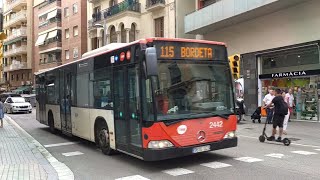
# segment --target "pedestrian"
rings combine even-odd
[[[0,118],[1,124],[0,128],[3,128],[3,124],[4,112],[4,103],[3,105],[2,101],[0,101]]]
[[[283,128],[284,119],[288,112],[288,107],[284,100],[282,96],[282,93],[280,89],[276,89],[276,95],[273,99],[271,103],[270,103],[266,106],[267,108],[273,105],[274,103],[274,109],[273,124],[272,135],[266,139],[269,141],[271,141],[275,140],[276,129],[278,126],[279,130],[279,136],[276,141],[279,142],[283,141],[282,140]]]
[[[266,106],[270,104],[275,96],[274,95],[274,90],[270,88],[269,90],[269,94],[266,95],[263,100],[264,104],[264,106]],[[274,107],[270,106],[266,109],[267,113],[267,118],[266,120],[268,124],[271,124],[272,122],[273,112],[273,108]]]
[[[288,113],[289,114],[285,115],[283,126],[283,134],[287,135],[287,131],[286,131],[288,123],[289,118],[291,113],[290,110],[290,109],[287,98],[288,98],[287,95],[288,94],[284,91],[283,90],[282,97],[283,97],[285,102],[287,103],[288,107]]]
[[[290,114],[294,113],[293,112],[293,110],[295,106],[293,92],[291,88],[288,90],[288,93],[286,93],[286,97],[285,100],[289,107]],[[290,123],[290,117],[289,115],[289,120],[288,120]]]

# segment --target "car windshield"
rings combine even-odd
[[[15,98],[11,98],[14,104],[15,103],[22,103],[26,102],[24,98],[22,97],[13,97]]]
[[[232,114],[234,110],[232,84],[229,69],[227,65],[222,63],[213,63],[213,61],[199,62],[195,63],[194,61],[174,61],[160,61],[158,68],[159,74],[156,80],[154,80],[154,91],[157,110],[157,118],[159,121],[164,120],[181,119],[196,118],[214,116],[220,116]]]

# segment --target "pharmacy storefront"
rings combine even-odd
[[[310,46],[297,47],[290,49],[279,50],[272,52],[263,53],[257,56],[258,74],[258,104],[262,106],[262,99],[268,92],[268,88],[278,88],[287,91],[290,87],[293,91],[295,107],[291,117],[291,119],[310,121],[319,121],[320,109],[320,68],[319,47],[316,45],[308,45]]]

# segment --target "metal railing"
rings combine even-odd
[[[89,28],[95,23],[107,18],[111,17],[125,11],[141,12],[141,4],[136,0],[126,0],[122,2],[108,8],[101,11],[97,13],[92,14],[92,19],[88,21]]]
[[[26,53],[27,51],[27,46],[25,45],[17,47],[7,50],[8,51],[4,51],[4,56],[10,56],[16,54],[22,53]]]
[[[16,6],[20,4],[21,3],[27,3],[27,0],[14,0],[12,1],[10,2],[12,3],[7,3],[5,7],[7,7],[4,9],[4,13],[5,12],[12,9]]]
[[[11,16],[9,20],[3,22],[3,26],[6,27],[14,23],[23,19],[26,19],[27,17],[27,13],[24,9],[23,11],[21,11],[17,13],[16,14]]]
[[[12,31],[12,33],[8,35],[7,39],[4,40],[4,42],[7,42],[12,40],[21,36],[26,36],[27,34],[27,29],[25,28],[22,28],[18,29],[14,30],[16,31]]]
[[[41,9],[55,2],[57,2],[57,5],[61,6],[61,0],[47,0],[47,1],[43,3],[40,5],[39,5],[38,9]]]
[[[165,5],[165,0],[147,0],[146,3],[146,8],[149,8],[156,5],[160,4]]]
[[[43,28],[48,26],[53,23],[57,23],[61,22],[61,16],[59,17],[53,18],[49,20],[47,20],[43,22],[39,23],[38,28]]]

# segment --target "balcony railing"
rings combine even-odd
[[[40,59],[39,64],[40,65],[50,64],[53,63],[57,63],[57,65],[61,65],[62,63],[62,62],[61,58],[43,58],[45,59]]]
[[[13,48],[9,50],[5,51],[4,50],[4,55],[5,57],[10,56],[17,54],[27,53],[27,46],[25,45],[22,46]]]
[[[165,7],[165,0],[147,0],[146,3],[146,8],[147,10],[151,9],[149,10],[153,9],[157,9]]]
[[[26,5],[27,1],[28,0],[14,0],[10,3],[7,3],[5,10],[4,8],[4,12],[5,12],[12,9],[16,6],[22,3],[25,3]]]
[[[55,24],[60,27],[61,25],[61,17],[55,17],[57,18],[53,18],[49,20],[47,20],[38,24],[40,25],[38,27],[39,29],[47,27],[51,25],[51,24]]]
[[[125,0],[125,1],[110,7],[97,13],[92,14],[92,18],[93,19],[89,20],[89,28],[95,23],[121,13],[126,11],[141,12],[141,4],[136,0]]]
[[[17,70],[23,69],[27,69],[27,64],[26,62],[22,62],[17,61],[13,62],[11,65],[7,66],[3,66],[5,67],[3,68],[4,72],[12,71]]]
[[[18,29],[12,32],[12,33],[8,35],[7,39],[4,40],[4,42],[7,42],[15,39],[16,38],[23,36],[27,36],[27,29],[25,28],[21,28],[19,29]]]
[[[6,27],[12,25],[12,24],[17,22],[21,20],[26,20],[27,18],[27,13],[24,9],[23,11],[21,11],[17,13],[16,14],[11,16],[9,20],[5,21],[4,20],[3,26]]]
[[[38,9],[41,9],[54,3],[56,3],[57,6],[61,6],[61,0],[47,0],[47,1],[43,3],[40,5],[39,5]]]

